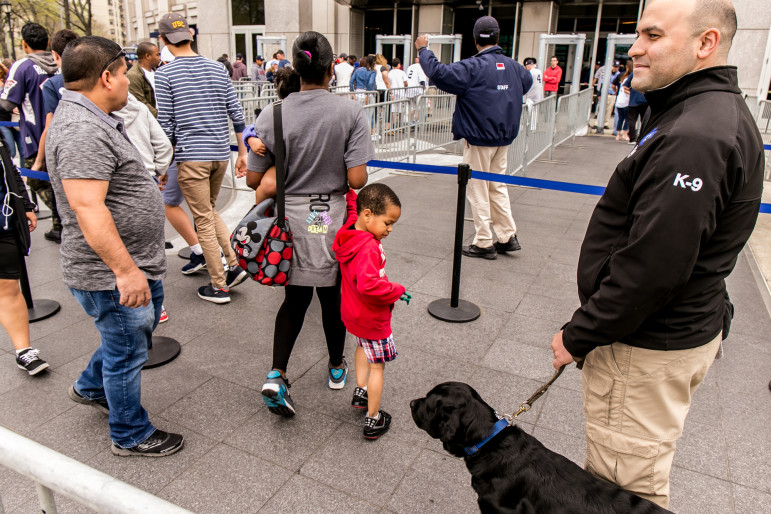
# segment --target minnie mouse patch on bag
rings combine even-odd
[[[269,231],[255,259],[259,266],[259,270],[254,279],[264,285],[273,286],[288,286],[291,262],[294,246],[292,239],[292,233],[287,220],[284,220],[283,227],[278,224],[277,218]]]

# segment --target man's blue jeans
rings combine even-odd
[[[120,305],[120,294],[117,290],[87,291],[69,288],[89,316],[93,317],[101,338],[101,344],[92,357],[88,365],[74,385],[76,392],[85,398],[96,400],[106,397],[109,408],[109,422],[111,438],[116,445],[123,448],[131,448],[146,440],[156,429],[149,421],[147,413],[141,405],[141,370],[147,359],[147,351],[153,332],[159,321],[164,295],[162,282],[158,280],[148,280],[153,300],[146,307],[130,308]]]

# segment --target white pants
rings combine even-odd
[[[467,189],[467,197],[470,203],[475,227],[475,236],[472,244],[482,248],[489,248],[493,245],[492,232],[489,225],[492,223],[498,242],[505,243],[516,234],[516,226],[512,216],[510,201],[506,184],[475,179],[470,179]],[[490,147],[473,146],[465,142],[464,148],[463,162],[468,163],[472,170],[501,174],[505,172],[507,165],[507,156],[508,146]]]

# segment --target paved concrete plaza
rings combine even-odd
[[[447,324],[431,318],[425,309],[433,299],[450,296],[456,177],[396,172],[382,178],[402,198],[402,218],[385,242],[388,275],[415,296],[411,306],[398,301],[392,321],[399,357],[386,368],[383,407],[394,416],[393,430],[376,442],[362,440],[362,412],[350,408],[354,373],[343,391],[331,391],[326,384],[327,357],[317,300],[311,307],[288,369],[298,413],[294,419],[281,419],[268,413],[258,393],[271,363],[274,316],[284,292],[247,282],[232,291],[233,303],[221,307],[197,299],[196,288],[206,282],[205,273],[184,277],[178,269],[185,263],[170,251],[165,303],[171,319],[156,331],[182,342],[182,354],[169,365],[143,372],[143,403],[157,427],[185,434],[186,448],[178,454],[164,459],[119,458],[110,454],[107,418],[95,409],[73,403],[65,393],[99,344],[97,330],[60,280],[58,247],[41,237],[51,222],[43,221],[33,236],[33,251],[28,260],[34,296],[60,301],[63,310],[54,317],[31,325],[32,339],[52,368],[46,375],[34,379],[16,368],[8,335],[0,332],[0,424],[71,457],[186,508],[199,513],[238,512],[416,512],[475,513],[476,500],[464,462],[449,455],[411,422],[408,403],[447,379],[468,382],[499,412],[511,412],[552,375],[550,339],[578,305],[575,272],[580,244],[597,197],[517,187],[509,188],[522,251],[493,260],[463,259],[461,297],[481,306],[482,317],[470,324]],[[771,331],[768,291],[752,252],[745,248],[727,284],[737,312],[723,358],[714,365],[696,395],[674,460],[671,510],[683,513],[771,513],[771,392],[771,349],[765,339]],[[582,465],[585,451],[580,372],[573,367],[561,376],[545,397],[519,419],[519,424],[550,448]],[[538,162],[528,168],[527,176],[604,186],[615,166],[632,148],[607,137],[584,137],[555,151],[556,162]],[[0,472],[0,496],[8,513],[39,513],[33,482],[3,468]],[[771,249],[771,215],[761,215],[765,235],[753,245]],[[449,153],[420,157],[431,164],[457,163],[460,158]],[[86,509],[58,495],[60,512],[82,512]],[[244,210],[234,205],[249,202],[249,193],[242,193],[227,214],[234,220]],[[354,348],[350,339],[345,351],[352,369]],[[474,228],[466,222],[466,245]]]

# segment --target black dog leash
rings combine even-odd
[[[546,393],[548,389],[564,371],[566,365],[562,365],[548,382],[540,387],[530,398],[521,404],[516,412],[510,415],[504,415],[503,418],[507,420],[512,425],[514,421],[521,413],[529,411],[535,401],[537,401],[542,395]]]

